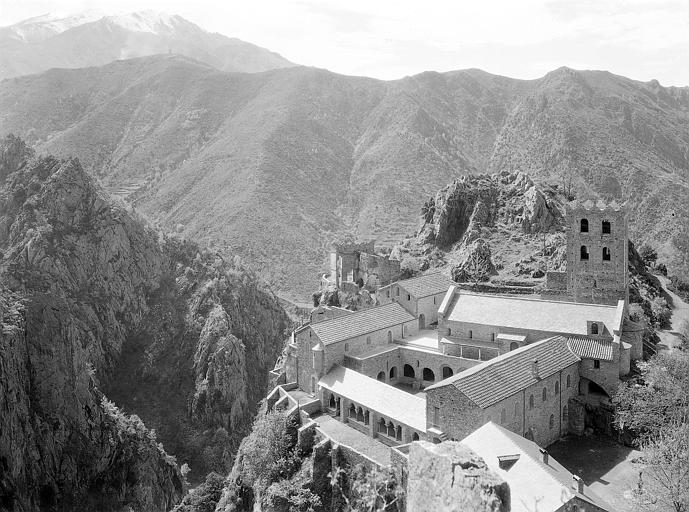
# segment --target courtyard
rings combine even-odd
[[[548,446],[548,452],[568,470],[574,474],[579,475],[595,494],[604,500],[617,512],[635,512],[636,508],[631,498],[631,491],[636,486],[641,466],[633,461],[639,458],[641,454],[638,450],[622,445],[604,435],[596,434],[582,437],[569,436]]]

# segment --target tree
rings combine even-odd
[[[359,463],[347,472],[340,468],[333,474],[332,485],[333,489],[339,489],[346,506],[345,511],[386,512],[390,512],[399,510],[398,504],[404,496],[404,490],[398,483],[394,473],[389,467],[383,470],[376,468],[369,468]],[[348,483],[349,493],[342,492],[345,479]]]
[[[639,250],[639,254],[646,264],[650,266],[653,266],[657,260],[658,256],[657,252],[650,246],[644,243]]]
[[[640,472],[637,487],[634,493],[635,500],[642,510],[653,511],[664,511],[685,512],[689,511],[689,425],[685,422],[674,422],[663,428],[656,434],[644,441],[642,446],[644,469]]]

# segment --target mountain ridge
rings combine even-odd
[[[240,255],[257,266],[277,290],[303,299],[317,283],[328,241],[344,231],[391,246],[416,229],[417,213],[424,202],[457,176],[482,172],[523,171],[535,178],[586,195],[632,200],[632,236],[643,242],[654,240],[661,255],[677,273],[689,264],[686,225],[689,209],[682,198],[689,190],[689,88],[665,88],[654,82],[643,83],[605,72],[560,68],[536,80],[516,80],[475,70],[425,73],[393,81],[346,76],[315,68],[296,67],[253,74],[223,73],[175,56],[157,56],[118,62],[99,68],[56,71],[0,82],[0,131],[13,131],[26,137],[39,151],[80,155],[107,189],[127,198],[144,214],[169,229]]]
[[[54,68],[78,68],[108,64],[116,60],[171,52],[191,57],[225,71],[255,72],[295,65],[276,53],[241,40],[206,31],[178,15],[172,15],[150,11],[140,11],[126,14],[105,16],[89,13],[55,20],[51,17],[25,20],[13,25],[0,28],[0,43],[4,47],[0,57],[0,79],[42,72]]]

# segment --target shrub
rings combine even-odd
[[[672,313],[667,304],[666,300],[661,297],[655,297],[650,303],[651,311],[654,322],[661,328],[665,328],[669,327],[671,317]]]
[[[639,248],[639,253],[644,262],[648,265],[653,265],[657,261],[658,255],[656,251],[646,243]]]

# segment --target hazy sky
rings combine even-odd
[[[87,9],[101,10],[107,13],[152,9],[180,15],[208,30],[239,38],[268,48],[297,63],[325,68],[341,73],[391,79],[428,70],[442,71],[475,67],[494,73],[521,78],[534,78],[563,65],[578,69],[603,69],[640,80],[658,79],[663,85],[689,85],[689,0],[509,0],[505,1],[367,0],[332,1],[328,0],[116,0],[0,0],[0,25],[8,25],[25,18],[51,12],[67,14]]]

